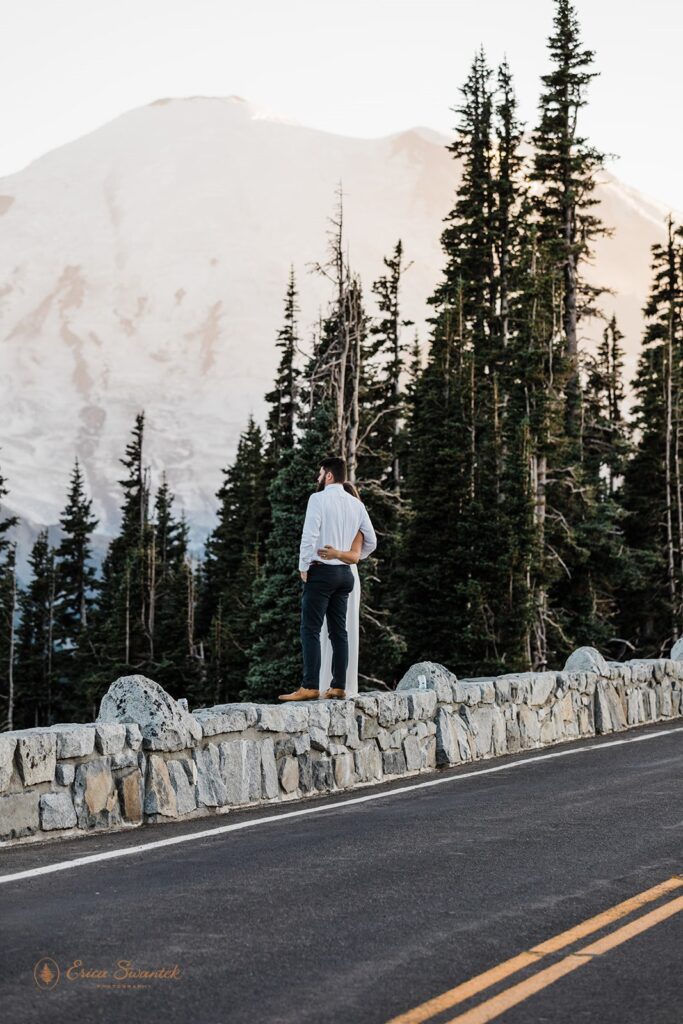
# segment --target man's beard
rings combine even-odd
[[[316,491],[317,492],[323,491],[325,488],[325,483],[324,479],[322,480],[317,482]]]

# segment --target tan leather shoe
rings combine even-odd
[[[319,689],[311,689],[300,687],[298,689],[288,694],[279,695],[278,699],[282,701],[299,701],[315,699],[319,698]]]
[[[345,699],[346,695],[346,691],[344,689],[331,687],[322,695],[322,699]]]

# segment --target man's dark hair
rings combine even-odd
[[[321,463],[321,467],[326,472],[332,473],[335,482],[343,484],[346,480],[346,464],[344,459],[340,457],[327,457]]]

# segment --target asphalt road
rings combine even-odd
[[[318,800],[117,834],[0,850],[0,1018],[4,1024],[44,1021],[145,1022],[383,1024],[551,937],[677,875],[683,875],[683,726],[672,724],[445,771]],[[496,1016],[487,1000],[563,959],[566,948],[470,997],[413,1019],[433,1022],[498,1020],[510,1024],[683,1024],[683,913],[668,909],[660,920],[599,956],[574,958],[578,968]],[[132,846],[135,853],[2,883],[3,876]],[[119,960],[141,969],[175,968],[175,977],[119,981],[111,977]],[[148,843],[260,819],[248,827],[153,848]],[[618,919],[569,947],[575,951],[623,926],[631,917]],[[41,989],[34,980],[34,966],[43,957],[51,958],[47,979],[54,987]],[[681,886],[637,911],[637,917],[683,896]],[[67,969],[78,960],[85,970],[109,972],[99,977],[67,977]],[[315,808],[314,813],[282,818],[283,811]]]

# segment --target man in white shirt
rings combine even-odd
[[[350,565],[337,558],[326,558],[324,563],[317,558],[318,550],[328,546],[340,552],[349,552],[359,529],[364,535],[360,558],[365,558],[375,550],[377,543],[376,535],[365,506],[355,497],[344,489],[346,466],[343,458],[331,457],[323,461],[318,479],[318,490],[309,498],[300,545],[299,571],[304,584],[302,603],[301,636],[303,659],[303,684],[293,693],[280,695],[279,700],[305,700],[318,698],[321,655],[320,632],[326,615],[333,652],[333,685],[323,697],[344,698],[348,658],[348,641],[346,618],[348,598],[355,585]]]

